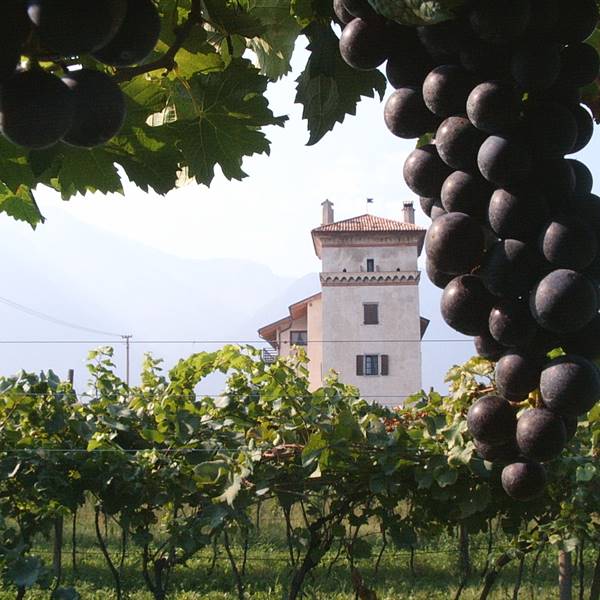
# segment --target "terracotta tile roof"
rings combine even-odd
[[[313,233],[326,232],[358,232],[379,231],[383,232],[394,231],[425,231],[425,228],[418,225],[384,218],[368,214],[364,214],[356,217],[321,226],[313,230]]]

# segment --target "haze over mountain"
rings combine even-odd
[[[3,217],[1,223],[5,259],[0,262],[1,297],[73,324],[105,332],[111,335],[79,330],[38,318],[0,302],[0,358],[0,374],[11,374],[22,368],[32,371],[51,368],[64,377],[70,367],[75,369],[77,387],[82,390],[87,378],[85,360],[87,352],[98,345],[115,343],[115,360],[120,376],[125,377],[125,353],[119,335],[132,334],[131,366],[132,382],[136,381],[143,354],[148,351],[165,360],[167,369],[179,359],[197,351],[218,348],[223,343],[159,343],[167,340],[256,341],[258,327],[285,316],[289,305],[319,290],[318,274],[313,273],[299,279],[276,275],[265,265],[250,261],[230,259],[194,260],[179,258],[82,222],[57,208],[45,207],[48,222],[33,233],[27,226]],[[438,306],[439,292],[423,277],[421,285],[421,313],[433,320],[425,339],[456,338],[439,319]],[[424,386],[440,385],[449,360],[443,344],[423,343]],[[472,352],[470,344],[452,344],[454,363]],[[207,381],[205,393],[218,393],[221,380]],[[86,343],[42,343],[58,341],[65,342],[81,341]],[[9,341],[36,342],[16,344]]]

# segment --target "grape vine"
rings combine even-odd
[[[545,465],[560,456],[581,417],[594,408],[600,396],[600,371],[593,361],[600,358],[600,347],[591,342],[599,318],[600,198],[591,193],[592,178],[584,164],[568,157],[586,146],[594,133],[592,115],[581,103],[582,89],[597,82],[600,66],[598,51],[586,41],[596,30],[599,14],[595,0],[533,2],[529,0],[476,0],[442,23],[410,28],[387,21],[366,2],[343,0],[336,5],[338,18],[345,23],[339,49],[346,63],[358,70],[375,69],[387,60],[386,75],[396,89],[385,104],[384,121],[391,133],[402,138],[425,138],[404,163],[404,179],[432,220],[424,243],[431,282],[443,289],[440,312],[447,324],[464,335],[476,336],[476,349],[481,356],[495,361],[496,394],[482,397],[470,407],[467,422],[481,457],[503,465],[502,484],[508,495],[517,500],[528,500],[542,494],[547,478]]]

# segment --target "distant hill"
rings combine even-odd
[[[202,261],[181,259],[78,221],[60,210],[50,211],[49,222],[35,231],[2,217],[0,221],[5,257],[0,263],[0,296],[71,323],[116,334],[133,334],[131,381],[136,380],[143,353],[147,351],[165,359],[165,366],[170,367],[180,358],[201,350],[218,348],[225,341],[257,341],[257,328],[288,315],[288,305],[319,291],[318,274],[313,273],[297,279],[275,275],[268,267],[251,261],[224,259]],[[10,374],[22,368],[29,370],[53,369],[63,377],[71,367],[75,369],[77,386],[81,389],[88,377],[84,367],[87,352],[93,347],[120,339],[114,335],[106,336],[69,328],[33,317],[0,303],[0,341],[87,341],[82,344],[29,343],[25,344],[0,344],[0,374]],[[439,315],[439,291],[423,276],[421,283],[421,314],[431,320],[423,345],[423,386],[443,387],[443,374],[453,364],[468,358],[473,352],[471,343],[428,342],[432,340],[465,339],[445,326]],[[121,376],[125,375],[125,351],[121,344],[116,346],[115,360]],[[158,343],[162,340],[212,340],[216,344]],[[206,384],[205,393],[219,392],[222,379],[216,378]],[[141,339],[158,342],[140,344]]]

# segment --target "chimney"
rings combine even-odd
[[[404,203],[403,208],[403,223],[415,224],[415,210],[413,206],[413,202],[409,201]]]
[[[333,223],[334,221],[333,203],[327,200],[322,203],[323,210],[322,215],[322,225],[327,225]]]

